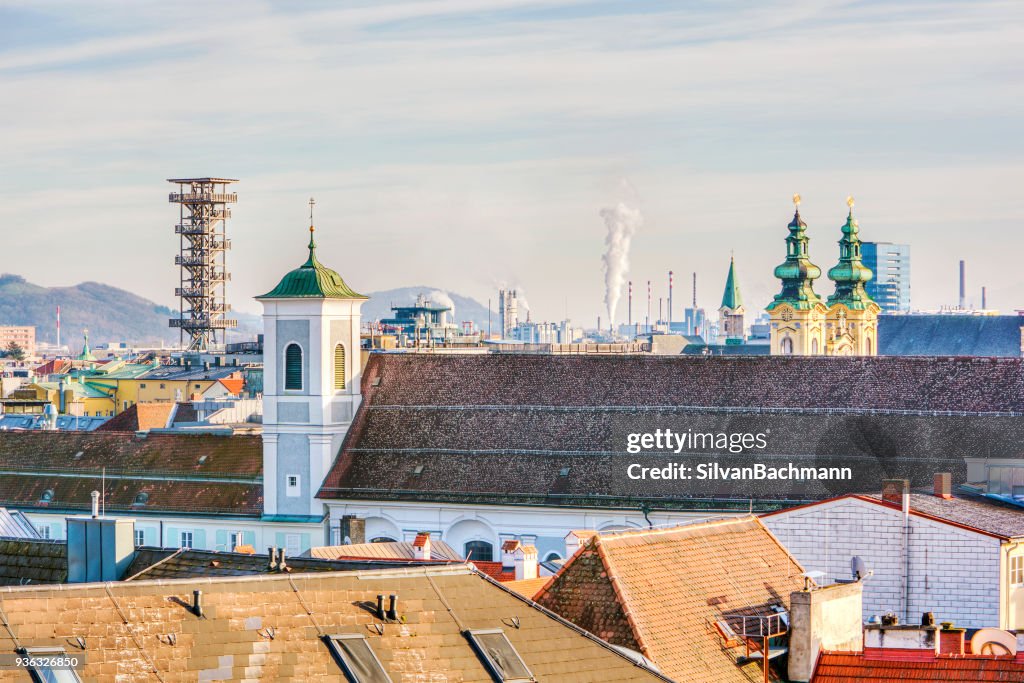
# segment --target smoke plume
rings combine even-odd
[[[599,212],[608,230],[605,240],[606,251],[602,258],[605,275],[606,292],[604,301],[607,307],[609,325],[614,327],[616,309],[620,300],[629,267],[628,259],[631,240],[637,228],[643,225],[643,216],[639,209],[632,208],[620,201],[615,207],[606,207]]]
[[[455,304],[448,294],[440,290],[432,291],[429,296],[430,301],[437,305],[444,306],[450,308],[450,313],[453,317],[455,313]]]

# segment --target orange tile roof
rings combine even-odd
[[[232,395],[239,395],[245,387],[245,379],[238,377],[229,377],[218,380]]]
[[[509,570],[503,567],[501,562],[472,560],[470,563],[483,573],[500,582],[509,582],[515,580],[515,574],[514,570]]]
[[[713,626],[715,621],[743,614],[764,614],[777,604],[788,608],[789,594],[803,587],[802,567],[755,516],[699,523],[667,529],[594,536],[536,597],[537,602],[609,642],[641,652],[671,678],[688,681],[742,682],[762,680],[762,672],[756,664],[737,667],[736,658],[744,651],[727,649]]]
[[[0,589],[0,602],[5,616],[0,635],[0,652],[14,654],[16,647],[59,647],[86,660],[78,671],[83,681],[154,680],[176,681],[215,680],[328,681],[347,680],[321,635],[362,635],[393,681],[457,681],[481,683],[492,679],[463,631],[467,629],[501,629],[538,681],[566,683],[652,683],[668,679],[643,669],[618,652],[464,566],[449,567],[215,578],[169,579],[46,587],[21,586]],[[400,623],[381,624],[372,607],[378,594],[397,594]],[[203,618],[198,618],[189,608],[194,590],[202,590]],[[0,669],[1,682],[28,680],[27,672]]]
[[[428,533],[422,532],[417,534],[417,535],[413,541],[412,544],[414,548],[421,548],[426,546],[430,540],[430,534]]]
[[[970,683],[1024,681],[1024,662],[1014,658],[972,656],[940,657],[922,661],[865,658],[863,653],[837,653],[823,652],[818,660],[811,683],[905,683],[909,681],[940,681],[952,683]]]
[[[326,559],[384,559],[415,560],[415,552],[412,542],[382,542],[332,546],[312,547],[309,552],[310,557]],[[445,542],[431,539],[431,560],[438,560],[463,561],[461,556]]]
[[[536,597],[541,590],[552,579],[551,575],[532,579],[515,580],[504,582],[506,587],[532,600]]]

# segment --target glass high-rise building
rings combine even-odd
[[[883,312],[909,312],[911,308],[910,287],[910,245],[881,242],[862,242],[862,262],[873,271],[874,277],[865,284],[867,292],[881,308]]]

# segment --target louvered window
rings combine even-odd
[[[300,346],[294,343],[287,345],[285,353],[285,390],[302,390],[302,351]]]
[[[337,344],[334,350],[334,390],[342,390],[346,388],[345,365],[345,349],[341,344]]]

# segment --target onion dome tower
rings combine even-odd
[[[873,278],[872,270],[862,263],[858,221],[852,215],[854,200],[849,196],[846,201],[849,208],[847,220],[841,229],[842,236],[838,243],[840,248],[839,263],[828,271],[828,276],[835,284],[835,292],[827,299],[828,309],[826,326],[827,350],[828,355],[877,355],[877,317],[880,309],[867,292],[864,284]]]
[[[828,298],[827,305],[832,306],[838,303],[844,304],[847,308],[856,310],[863,309],[874,301],[866,292],[865,284],[873,278],[872,270],[863,264],[861,258],[861,241],[859,237],[859,224],[852,214],[854,203],[853,197],[848,197],[847,202],[849,209],[847,221],[841,228],[842,236],[838,243],[840,248],[839,263],[828,271],[828,276],[835,284],[835,292]]]

